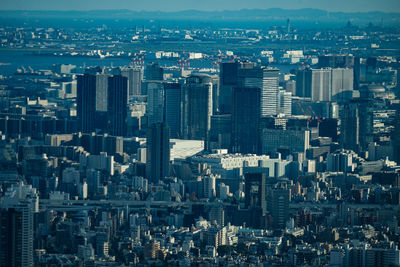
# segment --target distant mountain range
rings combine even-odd
[[[135,19],[158,20],[170,20],[215,21],[253,21],[257,22],[270,21],[280,21],[288,19],[293,21],[314,22],[326,22],[330,23],[351,21],[355,23],[380,23],[382,19],[386,25],[399,25],[400,21],[400,13],[372,12],[329,12],[324,10],[307,8],[307,9],[290,10],[275,8],[269,9],[250,9],[217,11],[210,11],[188,10],[176,12],[150,11],[116,10],[68,11],[13,10],[4,10],[0,11],[0,19],[101,19],[111,19],[130,20]]]

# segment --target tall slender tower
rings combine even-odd
[[[143,72],[142,68],[124,68],[122,69],[121,70],[121,75],[127,78],[128,80],[128,91],[129,97],[137,95],[141,95],[141,91],[142,91],[141,87],[142,81]]]
[[[235,86],[237,86],[238,70],[240,63],[238,62],[220,63],[220,75],[219,82],[220,80],[219,97],[219,111],[223,114],[230,114],[232,111],[232,91]]]
[[[115,75],[108,78],[108,85],[109,83],[108,92],[108,104],[107,117],[108,131],[111,135],[120,136],[125,136],[127,129],[127,101],[128,97],[127,84],[127,78],[120,75]]]
[[[260,88],[233,88],[233,108],[232,119],[231,152],[234,153],[242,153],[246,154],[248,153],[255,154],[259,153],[260,147],[259,133],[260,109],[260,100],[261,92]]]
[[[245,206],[246,208],[253,207],[257,207],[262,209],[263,213],[266,211],[266,174],[264,173],[246,173],[245,176]]]
[[[273,115],[277,115],[279,108],[279,86],[279,70],[274,68],[259,67],[249,63],[243,63],[238,71],[238,76],[237,87],[260,88],[260,117],[268,116]]]
[[[169,127],[164,123],[155,123],[148,128],[147,135],[146,163],[146,176],[148,180],[154,183],[157,183],[169,175],[170,155],[170,148]]]
[[[94,131],[97,129],[105,130],[106,128],[107,101],[108,89],[108,79],[109,75],[101,73],[101,68],[94,68],[92,69],[87,69],[85,74],[77,77],[77,113],[79,124],[79,130],[85,133],[89,133]]]
[[[155,123],[163,122],[164,120],[164,89],[163,82],[161,81],[147,81],[147,112],[148,124],[149,126]]]
[[[397,163],[400,164],[400,106],[398,106],[396,111],[396,115],[394,120],[394,124],[393,139],[392,141],[394,150],[394,158]]]
[[[85,74],[77,77],[77,114],[79,122],[79,129],[83,132],[90,132],[94,131],[95,127],[96,105],[96,76],[89,74]]]
[[[166,124],[170,127],[170,138],[179,138],[181,135],[181,121],[182,115],[181,117],[182,103],[181,98],[182,100],[182,85],[178,83],[164,83],[164,120]]]
[[[187,78],[184,95],[184,117],[183,121],[184,127],[183,126],[184,139],[204,140],[207,142],[209,130],[211,125],[212,107],[212,92],[213,86],[212,79],[209,75],[203,74],[193,74]]]
[[[29,266],[27,267],[33,266],[33,233],[34,225],[33,214],[38,211],[38,196],[35,189],[30,185],[19,184],[10,187],[1,201],[0,218],[0,266],[22,267]]]

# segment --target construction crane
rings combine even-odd
[[[307,115],[305,111],[299,101],[295,101],[295,102],[299,107],[304,115],[307,116],[307,121],[310,122],[310,120],[311,116]]]
[[[314,111],[311,105],[309,103],[308,106],[311,111],[316,119],[317,119],[318,123],[322,122],[321,121],[321,116],[317,116],[317,115]]]

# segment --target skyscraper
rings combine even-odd
[[[291,116],[292,114],[292,94],[293,93],[282,90],[280,90],[279,93],[279,107],[278,114],[283,114],[286,116]]]
[[[399,165],[400,163],[400,106],[398,107],[397,107],[394,123],[393,140],[392,140],[394,151],[394,159]]]
[[[210,130],[212,110],[212,93],[213,85],[211,77],[205,74],[192,74],[187,78],[184,90],[183,135],[185,139],[202,140],[207,141],[208,135],[208,131]]]
[[[341,121],[340,136],[341,137],[340,141],[342,148],[349,149],[357,152],[364,151],[367,149],[369,143],[373,142],[373,105],[371,100],[365,99],[361,99],[359,100],[354,100],[341,106],[340,109],[340,117]]]
[[[341,119],[340,138],[341,147],[347,149],[351,149],[354,151],[359,151],[359,147],[360,143],[359,141],[360,133],[360,123],[359,110],[355,104],[346,104],[341,107],[340,118]]]
[[[149,126],[155,123],[163,122],[164,120],[164,87],[162,81],[147,81],[147,109],[146,111],[148,120],[148,124]]]
[[[262,84],[261,97],[261,116],[277,115],[279,108],[278,104],[279,100],[279,80],[278,76],[279,74],[278,69],[267,68],[263,68]]]
[[[143,75],[143,70],[140,68],[124,68],[122,69],[121,70],[121,75],[127,78],[128,80],[128,91],[129,97],[137,95],[141,95],[141,86]]]
[[[277,115],[278,111],[279,96],[278,77],[279,74],[278,69],[263,67],[256,66],[253,64],[247,63],[242,65],[238,72],[238,80],[237,87],[256,88],[260,88],[260,117],[273,115]]]
[[[352,68],[354,65],[355,58],[351,55],[340,55],[330,54],[328,55],[323,55],[318,57],[318,68]]]
[[[219,115],[215,115],[211,116],[211,125],[209,137],[210,144],[210,148],[213,149],[230,149],[231,145],[232,122],[231,115],[232,114],[217,114]]]
[[[0,266],[22,266],[22,256],[23,252],[21,248],[23,240],[22,239],[22,235],[23,213],[21,209],[9,208],[8,210],[4,209],[0,209]],[[32,261],[26,266],[33,266]],[[33,250],[28,253],[32,254]],[[28,262],[32,260],[33,259],[28,259]],[[28,242],[32,242],[31,240]]]
[[[108,91],[108,108],[107,113],[108,131],[111,135],[120,136],[125,136],[127,131],[127,102],[128,98],[127,85],[127,78],[120,75],[115,75],[108,78],[108,82],[109,86]]]
[[[345,68],[325,68],[321,69],[310,69],[298,70],[296,78],[296,95],[302,97],[310,97],[314,101],[339,101],[351,98],[354,84],[353,83],[353,69]]]
[[[278,105],[279,101],[279,86],[278,88],[279,80],[278,76],[279,74],[278,69],[271,68],[265,67],[260,67],[249,63],[245,63],[247,64],[242,65],[238,72],[238,87],[260,88],[260,117],[268,116],[277,114],[279,109]]]
[[[151,80],[162,81],[163,79],[164,69],[161,67],[160,67],[159,63],[151,63],[153,64],[149,64],[146,68],[146,72],[145,76],[146,80]]]
[[[164,118],[165,123],[169,126],[170,130],[170,138],[179,138],[181,135],[181,120],[182,100],[181,102],[182,94],[182,85],[178,83],[164,83],[164,114],[165,120]]]
[[[2,205],[0,211],[0,266],[14,266],[18,267],[33,266],[33,213],[38,211],[38,196],[35,189],[30,185],[18,184],[9,188],[2,200]]]
[[[170,148],[169,127],[164,123],[156,123],[151,125],[148,129],[147,135],[146,162],[146,178],[153,183],[157,183],[164,178],[169,175],[170,153]]]
[[[95,127],[96,115],[96,75],[85,74],[77,77],[77,113],[79,124],[79,129],[83,132],[90,132],[94,131]]]
[[[257,207],[262,208],[263,214],[266,210],[265,202],[266,198],[266,173],[246,173],[245,176],[245,206],[246,208],[253,207]]]
[[[330,101],[331,97],[330,92],[332,91],[331,78],[331,73],[330,69],[312,69],[311,72],[311,83],[310,81],[311,89],[310,87],[312,101]]]
[[[267,209],[271,215],[273,219],[273,226],[277,228],[285,228],[286,222],[289,218],[289,210],[290,194],[290,190],[285,183],[279,183],[272,186],[268,186],[266,195]]]
[[[260,106],[261,89],[260,88],[233,88],[233,107],[232,120],[231,153],[249,153],[256,154],[260,152],[259,137]]]
[[[235,62],[231,63],[220,63],[220,77],[219,100],[219,111],[223,114],[230,114],[232,111],[232,93],[233,87],[237,86],[237,79],[239,64],[239,62]]]
[[[233,63],[222,63],[221,66],[220,77],[219,108],[221,113],[232,113],[232,97],[234,88],[238,87],[243,88],[260,88],[260,116],[278,115],[279,110],[279,70],[274,68],[264,67],[257,66],[255,63],[247,62],[235,62]]]
[[[87,69],[85,74],[77,77],[77,105],[78,127],[80,131],[87,133],[95,131],[96,129],[107,130],[107,124],[108,92],[108,79],[110,75],[102,73],[102,70],[98,68],[93,68],[91,69]]]
[[[353,91],[354,87],[354,81],[353,83],[354,76],[353,69],[347,68],[338,68],[334,69],[331,69],[331,86],[330,99],[333,101],[343,102],[347,99],[351,98],[351,95],[348,95],[349,92]]]
[[[310,131],[306,129],[298,129],[296,130],[292,129],[288,130],[263,128],[261,131],[261,154],[272,154],[278,152],[288,154],[296,152],[305,153],[310,146]]]

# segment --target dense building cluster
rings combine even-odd
[[[332,266],[400,266],[400,118],[399,49],[385,49],[392,37],[398,41],[397,30],[368,26],[365,30],[351,25],[324,33],[295,29],[288,20],[287,26],[268,30],[240,31],[225,29],[179,29],[113,31],[105,29],[34,29],[5,27],[0,33],[1,47],[15,50],[45,46],[57,50],[54,54],[35,55],[35,60],[56,58],[61,62],[46,69],[20,66],[10,74],[0,74],[0,266]],[[199,42],[192,52],[124,49],[121,43],[142,44],[167,37]],[[286,49],[286,40],[304,42],[319,39],[328,43],[336,42],[338,46],[330,51],[310,43],[303,49]],[[117,43],[122,52],[105,54],[100,45]],[[119,66],[104,63],[107,58],[127,58],[127,63]],[[360,44],[360,32],[375,32],[362,38],[368,49],[348,50]],[[269,42],[282,41],[283,48],[267,49]],[[217,40],[218,51],[206,46],[209,39]],[[243,46],[232,51],[225,49],[239,40]],[[88,67],[83,62],[88,58],[102,59]],[[82,65],[63,62],[71,57],[81,60]],[[267,47],[260,49],[251,44],[256,38]],[[378,40],[384,48],[380,50],[375,46]]]

